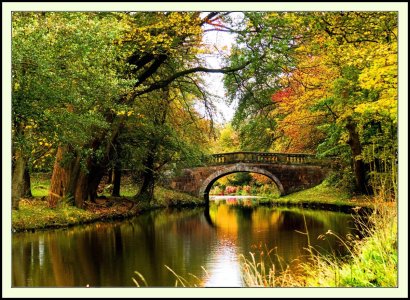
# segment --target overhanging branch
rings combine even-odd
[[[186,75],[199,72],[208,73],[223,73],[221,74],[233,73],[243,69],[253,61],[248,61],[240,66],[233,68],[223,68],[217,69],[201,67],[197,67],[178,72],[166,79],[155,83],[151,85],[145,89],[140,91],[136,91],[132,94],[131,99],[133,99],[136,97],[150,92],[156,90],[163,88],[167,86],[175,80]]]

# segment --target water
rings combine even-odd
[[[307,253],[305,249],[308,245],[306,231],[307,226],[311,243],[316,248],[323,252],[334,252],[341,256],[345,252],[334,237],[328,235],[325,241],[317,237],[331,230],[343,238],[352,231],[354,224],[351,216],[342,213],[294,208],[277,208],[257,205],[258,199],[252,198],[230,198],[226,199],[213,199],[207,215],[204,208],[177,210],[157,210],[125,221],[109,223],[98,223],[65,229],[41,231],[33,233],[15,233],[12,237],[12,279],[14,287],[32,286],[39,287],[135,287],[132,278],[136,279],[141,285],[145,286],[135,271],[143,275],[149,286],[175,286],[176,278],[166,266],[185,279],[198,286],[219,287],[234,287],[243,286],[240,273],[239,255],[243,254],[250,259],[250,251],[258,258],[260,253],[264,250],[264,257],[270,249],[272,259],[276,266],[296,265],[296,260],[303,261]]]

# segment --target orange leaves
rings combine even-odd
[[[309,56],[304,59],[300,59],[297,67],[293,70],[288,72],[283,82],[285,87],[281,90],[272,95],[272,100],[276,105],[276,109],[270,114],[275,118],[279,130],[283,135],[278,147],[277,151],[302,152],[314,152],[317,143],[322,137],[322,133],[315,128],[323,121],[324,114],[319,112],[314,112],[310,109],[318,100],[326,96],[329,92],[330,88],[328,83],[336,74],[333,69],[326,66],[324,57]]]

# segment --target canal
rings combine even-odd
[[[261,252],[266,259],[268,253],[277,270],[288,266],[291,268],[307,259],[308,238],[304,233],[308,232],[311,245],[320,252],[343,256],[347,251],[334,236],[326,235],[326,239],[317,238],[330,230],[342,238],[354,231],[354,221],[351,215],[337,212],[258,205],[258,198],[242,197],[211,198],[209,211],[204,208],[155,210],[127,220],[112,222],[103,222],[63,229],[39,231],[31,233],[14,233],[12,237],[12,282],[14,287],[136,287],[133,277],[142,286],[146,286],[136,272],[140,273],[150,287],[164,287],[175,286],[176,274],[189,281],[192,285],[210,287],[238,287],[243,286],[239,256],[242,254],[249,259],[252,252],[258,260]]]

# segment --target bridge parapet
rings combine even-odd
[[[290,154],[281,153],[259,152],[248,152],[243,151],[239,152],[223,153],[215,154],[211,155],[208,159],[207,165],[219,165],[244,162],[242,163],[267,163],[276,164],[274,163],[283,164],[313,164],[317,165],[324,164],[328,164],[331,162],[328,160],[318,159],[315,155],[309,154],[300,154],[296,153]]]

